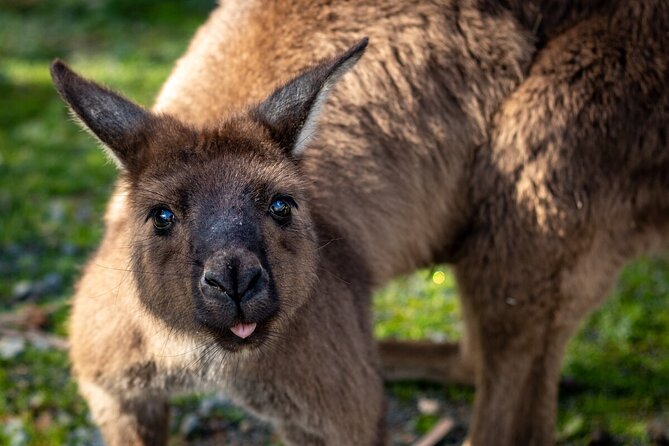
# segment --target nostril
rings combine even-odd
[[[221,277],[218,277],[216,273],[212,271],[206,271],[204,275],[204,282],[211,287],[217,288],[225,292],[226,288]]]
[[[239,286],[239,296],[242,297],[248,292],[254,289],[254,288],[261,279],[262,272],[262,268],[255,268],[245,274],[246,280],[240,281]]]
[[[262,267],[259,265],[247,269],[247,270],[242,272],[239,276],[237,284],[238,288],[237,289],[240,298],[246,297],[245,296],[250,293],[253,293],[258,284],[262,278]]]

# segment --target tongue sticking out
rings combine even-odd
[[[254,331],[256,327],[257,323],[246,324],[240,323],[236,325],[231,327],[230,326],[230,330],[237,336],[244,339],[251,335]]]

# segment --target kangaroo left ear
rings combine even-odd
[[[103,144],[105,151],[121,170],[132,171],[140,169],[144,160],[145,151],[142,142],[149,126],[155,119],[151,113],[118,94],[93,82],[83,78],[71,70],[61,60],[55,60],[51,66],[51,73],[54,84],[61,96],[86,129],[90,130]]]
[[[296,156],[301,154],[316,130],[320,113],[329,91],[343,75],[362,57],[369,41],[366,37],[345,52],[306,71],[278,89],[252,111],[252,116],[264,125],[269,128],[272,138],[288,151],[289,155]]]

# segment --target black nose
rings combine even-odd
[[[210,297],[221,298],[228,297],[239,303],[246,297],[250,297],[263,286],[263,269],[255,255],[246,252],[219,256],[207,262],[201,281],[201,290]]]

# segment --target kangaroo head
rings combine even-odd
[[[301,174],[299,156],[313,133],[321,107],[329,89],[362,55],[367,43],[365,39],[341,55],[308,70],[278,89],[260,104],[223,121],[216,128],[195,129],[168,116],[155,114],[113,92],[79,76],[58,60],[52,64],[51,73],[57,89],[74,114],[90,132],[100,140],[109,156],[120,167],[122,184],[126,187],[129,205],[126,231],[131,234],[131,264],[141,303],[171,328],[196,337],[212,338],[225,349],[232,350],[260,345],[285,326],[295,311],[307,301],[316,278],[317,242],[310,215],[306,181]]]

